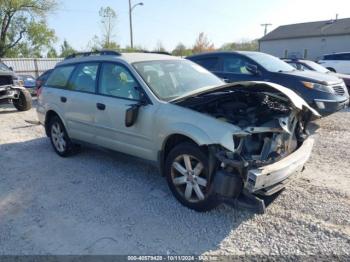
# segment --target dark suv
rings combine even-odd
[[[253,52],[243,51],[241,52],[217,52],[205,53],[188,57],[186,58],[195,62],[209,70],[227,82],[248,81],[266,81],[279,84],[289,88],[296,92],[322,115],[328,115],[344,108],[349,104],[349,95],[346,87],[344,81],[334,76],[310,71],[299,71],[290,65],[276,57],[260,52]]]

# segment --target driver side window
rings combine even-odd
[[[253,74],[249,72],[246,67],[250,62],[244,58],[243,57],[235,56],[226,56],[228,57],[224,57],[224,72],[226,73],[243,74],[247,75],[251,75]]]
[[[129,99],[136,100],[140,100],[140,94],[137,88],[138,84],[134,78],[130,73],[124,66],[116,64],[110,63],[103,63],[102,66],[99,81],[99,94]]]

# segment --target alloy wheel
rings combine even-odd
[[[204,200],[206,197],[208,183],[208,179],[204,171],[203,163],[193,156],[184,154],[177,157],[172,164],[171,173],[172,182],[175,186],[177,191],[189,202],[196,203]]]
[[[58,122],[56,122],[52,125],[51,130],[51,137],[54,145],[58,152],[63,153],[66,149],[66,142],[64,136],[64,132],[61,126]]]

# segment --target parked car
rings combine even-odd
[[[118,151],[152,161],[158,165],[161,172],[166,178],[170,189],[179,202],[188,207],[200,211],[210,210],[226,199],[235,199],[243,194],[270,195],[282,189],[287,178],[296,172],[301,170],[309,157],[313,146],[313,138],[308,136],[307,123],[319,114],[293,91],[276,84],[260,82],[250,82],[227,84],[205,69],[190,61],[166,55],[137,53],[129,53],[123,54],[111,51],[103,51],[71,55],[57,65],[42,88],[39,96],[37,109],[39,121],[43,125],[54,149],[59,156],[66,157],[74,150],[74,145],[87,143]]]
[[[40,89],[45,83],[53,70],[54,69],[50,69],[44,72],[37,78],[35,83],[36,87],[36,93],[37,95],[40,91]]]
[[[276,57],[260,52],[245,52],[213,52],[190,56],[186,58],[193,61],[206,68],[227,82],[246,81],[266,81],[279,84],[289,88],[301,96],[309,105],[313,107],[322,115],[328,115],[346,107],[349,102],[349,95],[344,82],[335,76],[323,74],[317,72],[305,71],[299,71],[285,62]]]
[[[304,71],[304,70],[315,71],[322,73],[329,74],[331,74],[343,80],[345,83],[348,89],[348,94],[350,91],[350,75],[337,73],[334,72],[329,70],[323,66],[315,62],[310,60],[298,59],[282,59],[286,62],[291,65],[296,69]]]
[[[22,82],[18,78],[11,68],[7,67],[4,63],[0,62],[0,103],[12,103],[18,111],[24,111],[29,110],[32,106],[32,101],[30,93],[22,86]]]
[[[36,81],[34,77],[30,75],[18,75],[18,78],[23,81],[23,85],[31,94],[35,94]]]
[[[322,59],[317,62],[331,71],[344,74],[350,74],[350,52],[344,52],[342,53],[337,53],[325,55]]]

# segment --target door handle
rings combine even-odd
[[[105,110],[106,107],[105,104],[99,103],[97,103],[96,106],[98,110],[103,110],[101,111]]]
[[[66,103],[67,102],[67,98],[65,97],[60,97],[61,102]]]

